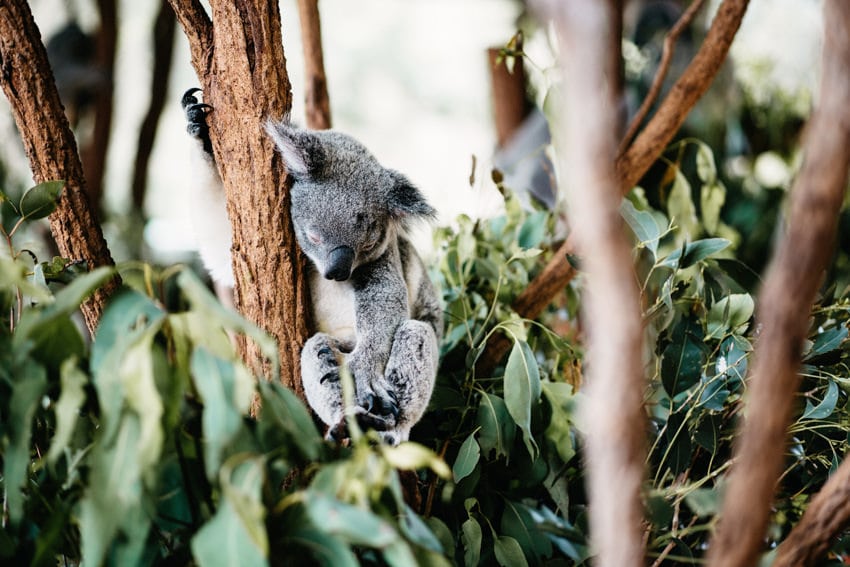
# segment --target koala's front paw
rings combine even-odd
[[[187,121],[187,132],[193,137],[201,141],[205,152],[212,154],[212,149],[209,134],[209,129],[206,120],[206,116],[213,108],[209,105],[204,103],[200,103],[194,94],[202,90],[198,88],[193,88],[186,91],[181,98],[181,105],[184,111]]]

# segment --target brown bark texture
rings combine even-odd
[[[625,194],[636,184],[666,148],[690,111],[708,89],[721,66],[748,6],[749,0],[724,0],[701,47],[683,74],[677,81],[647,126],[629,147],[617,156],[616,167],[621,193]],[[559,248],[541,274],[535,277],[511,305],[520,317],[532,319],[538,316],[551,302],[554,296],[568,284],[577,273],[570,265],[568,258],[576,253],[572,240],[568,239]],[[476,370],[481,375],[488,375],[503,358],[511,343],[499,334],[491,339],[479,360]]]
[[[29,160],[34,180],[38,183],[51,180],[65,180],[65,188],[55,211],[49,218],[52,233],[61,255],[66,258],[85,260],[89,268],[114,265],[98,222],[96,212],[90,208],[82,168],[73,135],[59,99],[40,34],[26,0],[4,0],[0,5],[0,85],[8,99]],[[92,295],[81,307],[88,330],[94,332],[107,299],[121,282],[117,277]]]
[[[161,0],[160,8],[155,19],[152,37],[153,45],[153,68],[152,72],[149,107],[140,127],[136,158],[134,166],[131,190],[133,207],[142,214],[148,178],[148,166],[157,132],[160,117],[166,103],[172,59],[176,21],[174,12],[167,0]]]
[[[257,0],[211,0],[211,20],[197,0],[169,0],[189,39],[193,65],[202,83],[204,100],[212,109],[208,116],[213,152],[224,186],[233,235],[232,253],[235,282],[234,297],[236,308],[247,318],[271,334],[278,343],[282,383],[302,395],[299,364],[301,347],[307,337],[309,317],[309,297],[304,275],[305,266],[296,243],[289,214],[290,198],[285,182],[285,168],[271,141],[265,134],[264,125],[269,119],[280,119],[288,114],[291,106],[290,84],[286,73],[279,12],[276,2]],[[241,336],[239,344],[243,358],[256,374],[273,379],[272,362],[265,360],[254,343]]]
[[[97,0],[98,11],[100,18],[100,26],[96,37],[95,62],[100,70],[105,73],[107,79],[103,87],[96,92],[94,103],[94,127],[92,139],[82,150],[81,155],[84,173],[88,184],[87,189],[92,210],[100,211],[104,189],[103,184],[112,123],[114,84],[114,66],[118,35],[116,0]]]
[[[330,105],[324,63],[321,35],[320,15],[318,7],[318,0],[298,0],[298,5],[304,61],[305,79],[305,104],[306,124],[309,129],[328,129],[332,127]]]
[[[513,69],[508,69],[507,58],[502,56],[502,48],[489,48],[487,52],[491,83],[494,121],[496,131],[497,145],[502,148],[510,140],[514,133],[520,126],[530,111],[530,107],[526,93],[526,77],[523,57],[519,56],[514,58]],[[517,52],[522,50],[522,41],[518,39],[516,47]]]
[[[599,567],[641,566],[644,562],[642,487],[644,479],[645,442],[644,381],[641,353],[642,328],[639,293],[634,275],[631,248],[619,210],[621,191],[614,165],[616,153],[617,102],[614,96],[615,81],[600,62],[609,58],[610,36],[617,31],[612,3],[595,0],[575,0],[565,3],[554,0],[535,1],[541,12],[553,18],[558,32],[563,75],[567,80],[559,128],[564,137],[563,182],[567,192],[572,235],[582,255],[587,277],[583,307],[588,336],[586,403],[582,411],[586,428],[586,446],[591,540]]]
[[[798,373],[803,342],[809,327],[810,309],[832,254],[838,218],[846,188],[850,166],[850,65],[850,4],[843,0],[826,0],[824,16],[826,27],[822,75],[819,100],[807,127],[803,142],[804,162],[791,190],[786,232],[774,255],[759,297],[757,319],[762,329],[756,347],[749,381],[746,418],[735,450],[717,530],[709,548],[709,565],[718,567],[754,565],[762,548],[776,484],[782,469],[787,437],[787,428],[800,378]]]

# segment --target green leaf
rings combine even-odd
[[[696,384],[700,378],[706,355],[699,322],[684,318],[673,331],[670,344],[666,347],[662,354],[661,367],[661,377],[664,388],[668,395],[672,398]]]
[[[76,359],[70,358],[61,365],[61,389],[60,396],[54,408],[56,423],[56,431],[46,458],[50,464],[55,464],[70,441],[74,432],[80,409],[86,400],[86,396],[84,388],[88,381],[87,375],[78,368]]]
[[[390,465],[397,469],[404,470],[414,470],[427,467],[433,471],[439,476],[445,479],[450,478],[452,474],[447,465],[438,455],[431,450],[417,443],[410,442],[406,442],[396,446],[388,446],[384,445],[380,447],[381,453]]]
[[[265,508],[262,502],[262,490],[264,475],[263,459],[259,457],[247,457],[240,455],[230,459],[221,470],[221,487],[224,495],[214,517],[191,539],[192,555],[201,567],[220,567],[238,565],[242,567],[260,567],[268,565],[269,546],[265,523]]]
[[[804,358],[804,362],[810,362],[820,357],[840,350],[848,335],[848,329],[844,324],[828,329],[816,335],[813,340],[811,348]]]
[[[253,393],[253,379],[249,372],[241,364],[222,360],[202,348],[194,350],[191,361],[191,367],[194,384],[204,403],[202,422],[204,437],[204,457],[207,474],[211,480],[216,477],[229,445],[243,426],[242,418],[250,409]]]
[[[272,376],[268,377],[271,382],[279,381],[280,364],[277,343],[270,335],[238,314],[224,307],[211,293],[191,270],[186,269],[181,272],[177,279],[177,284],[194,310],[200,313],[212,321],[218,322],[226,328],[237,333],[244,334],[254,342],[265,357],[271,362],[272,370]]]
[[[555,447],[559,456],[564,463],[569,462],[575,454],[574,444],[571,425],[571,415],[570,411],[573,397],[573,389],[571,385],[561,382],[543,382],[543,392],[549,401],[552,411],[551,417],[545,433],[546,437]]]
[[[660,262],[660,265],[676,269],[683,269],[691,266],[702,260],[706,259],[727,248],[731,243],[730,241],[722,238],[708,238],[689,243],[684,247],[684,251],[680,248],[668,255],[665,259]]]
[[[531,432],[531,411],[532,405],[538,402],[541,392],[541,386],[538,366],[530,347],[525,341],[515,340],[505,369],[504,382],[504,396],[508,411],[522,432],[525,444],[532,459],[536,458],[539,450]]]
[[[750,294],[731,294],[715,302],[709,311],[707,318],[708,338],[721,338],[728,333],[742,334],[746,331],[747,325],[754,312],[754,302]]]
[[[28,220],[33,220],[46,217],[56,209],[62,191],[65,186],[65,181],[49,181],[41,183],[25,191],[20,200],[18,210],[21,217]]]
[[[478,463],[480,456],[480,448],[475,438],[475,434],[473,431],[467,438],[461,446],[452,468],[453,477],[456,483],[471,474]]]
[[[295,531],[287,534],[287,540],[310,551],[314,560],[324,567],[358,567],[360,564],[351,549],[339,539],[309,525],[295,525]]]
[[[537,527],[527,508],[521,504],[506,499],[500,527],[502,533],[515,539],[520,546],[525,556],[534,563],[538,563],[541,558],[550,556],[552,552],[551,543]]]
[[[497,562],[503,567],[527,567],[528,563],[519,544],[514,538],[504,535],[499,535],[494,542],[494,550]]]
[[[482,531],[479,523],[473,517],[469,517],[461,526],[461,539],[464,549],[464,565],[468,567],[473,567],[479,564],[480,560],[482,537]]]
[[[696,164],[697,174],[704,183],[709,184],[713,184],[716,180],[717,172],[713,153],[710,147],[706,144],[702,142],[697,142]]]
[[[806,400],[806,408],[800,419],[824,419],[832,415],[839,397],[839,389],[836,382],[830,381],[823,399],[817,406],[813,406],[810,400]]]
[[[30,443],[33,418],[47,387],[47,375],[44,367],[31,360],[27,360],[14,369],[7,427],[8,444],[3,457],[3,484],[6,495],[5,501],[8,509],[9,523],[17,527],[23,518],[24,506],[24,495],[22,489],[27,483],[27,473],[31,464],[30,453]]]
[[[705,518],[714,516],[719,510],[720,499],[718,492],[715,488],[696,488],[686,493],[685,497],[685,501],[689,508],[700,518]]]
[[[667,209],[669,218],[680,227],[682,237],[686,240],[691,240],[699,237],[700,225],[696,216],[696,210],[692,198],[691,191],[691,187],[687,180],[680,170],[676,169],[674,181],[667,198]]]
[[[504,401],[501,397],[484,392],[481,396],[477,413],[476,423],[479,432],[478,444],[485,454],[496,451],[496,457],[503,456],[508,456],[515,438],[516,425],[511,416]]]
[[[412,509],[404,503],[403,508],[403,513],[399,525],[405,537],[414,543],[426,549],[439,553],[444,553],[443,545],[425,521]]]
[[[519,246],[524,249],[531,249],[539,246],[546,234],[548,211],[538,211],[528,216],[523,224],[519,232],[518,239]]]
[[[704,226],[708,234],[717,234],[720,224],[720,214],[726,198],[726,189],[721,182],[712,182],[703,185],[701,191],[701,213]]]
[[[656,256],[660,238],[664,230],[659,227],[651,213],[647,211],[637,209],[628,198],[624,198],[621,203],[620,208],[620,214],[626,222],[639,241],[639,246],[647,247],[653,254],[653,258]]]
[[[275,447],[270,446],[269,451],[279,447],[294,444],[306,460],[313,461],[319,458],[324,442],[309,412],[302,401],[290,390],[277,383],[268,382],[264,380],[259,382],[259,389],[262,401],[258,425],[262,436],[275,443]]]
[[[325,532],[336,536],[353,545],[359,545],[377,548],[384,548],[399,540],[399,536],[395,529],[387,522],[369,510],[341,502],[320,492],[309,490],[305,492],[304,505],[311,522],[319,529]]]

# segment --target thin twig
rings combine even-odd
[[[662,54],[657,71],[650,88],[638,111],[631,122],[627,131],[622,140],[618,149],[618,154],[623,154],[631,143],[656,101],[660,93],[671,63],[677,41],[682,32],[688,28],[696,15],[704,4],[704,0],[694,0],[667,34],[663,43]]]

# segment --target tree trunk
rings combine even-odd
[[[224,185],[233,234],[232,252],[235,281],[235,305],[244,316],[269,332],[278,342],[282,383],[302,395],[299,366],[300,349],[307,337],[309,317],[309,297],[304,275],[304,264],[296,243],[289,214],[290,200],[283,163],[264,131],[266,121],[286,116],[291,106],[291,90],[286,70],[277,3],[258,0],[211,0],[212,23],[198,0],[169,0],[189,39],[193,64],[204,88],[204,101],[214,107],[208,118],[213,151]],[[241,336],[239,343],[242,356],[255,373],[271,379],[273,363],[263,359],[258,347]]]
[[[116,0],[97,0],[100,23],[96,38],[95,61],[98,68],[106,74],[107,80],[103,88],[98,89],[94,102],[94,129],[92,138],[87,146],[83,148],[82,155],[83,170],[86,176],[90,206],[93,211],[99,211],[102,205],[103,183],[112,124],[114,84],[114,65],[118,34]]]
[[[33,19],[30,8],[25,0],[5,0],[0,6],[0,83],[10,103],[17,126],[20,132],[35,181],[64,180],[66,185],[57,209],[49,218],[52,232],[61,255],[66,258],[85,260],[90,269],[99,266],[114,265],[99,225],[96,213],[90,207],[81,165],[74,138],[62,107],[39,31]],[[121,282],[117,277],[96,292],[81,307],[89,331],[94,332],[107,299]]]
[[[308,128],[319,130],[332,128],[330,105],[325,72],[321,37],[320,16],[318,8],[318,0],[298,0],[299,17],[300,21],[305,73],[305,104],[306,124]]]
[[[597,0],[573,0],[564,4],[556,0],[538,0],[535,4],[554,19],[559,37],[560,59],[565,80],[563,118],[559,126],[564,142],[562,162],[573,238],[583,255],[587,276],[583,305],[588,338],[586,383],[587,403],[583,413],[586,424],[586,445],[591,541],[597,556],[596,565],[614,567],[641,566],[644,562],[642,491],[644,476],[646,418],[642,402],[645,385],[641,355],[642,326],[639,295],[633,270],[631,250],[619,212],[621,189],[615,169],[617,119],[616,78],[598,61],[610,60],[611,36],[617,33],[615,5]]]
[[[717,531],[709,547],[709,565],[717,567],[754,565],[762,548],[776,484],[782,469],[787,439],[787,428],[800,378],[798,373],[803,342],[808,332],[811,306],[832,254],[838,218],[846,188],[850,166],[850,39],[850,5],[844,0],[826,0],[824,15],[826,28],[820,98],[807,128],[803,144],[804,162],[791,191],[787,230],[775,254],[759,296],[758,320],[762,330],[756,346],[749,380],[746,416],[729,476]]]

